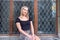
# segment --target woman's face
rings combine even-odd
[[[22,13],[24,14],[22,15],[27,15],[28,11],[28,8],[23,8]]]

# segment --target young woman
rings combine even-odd
[[[34,36],[34,30],[33,26],[32,19],[33,18],[29,17],[28,8],[27,6],[23,6],[21,9],[21,11],[20,15],[16,20],[16,25],[20,33],[20,40],[34,40],[35,39]],[[30,31],[30,29],[31,29],[31,30]]]

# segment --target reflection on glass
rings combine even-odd
[[[54,1],[52,1],[52,17],[56,17],[56,2]]]

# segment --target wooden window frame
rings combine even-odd
[[[9,21],[10,25],[9,34],[0,34],[0,36],[15,36],[20,34],[12,34],[13,30],[12,27],[13,29],[13,21],[14,23],[13,12],[14,14],[13,10],[14,12],[13,7],[14,7],[13,0],[10,0],[10,10]],[[34,0],[34,27],[35,31],[34,29],[35,33],[36,34],[38,30],[38,0]],[[58,0],[56,0],[56,34],[41,34],[44,36],[53,36],[58,35]],[[40,35],[39,33],[38,35]]]

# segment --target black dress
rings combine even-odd
[[[25,21],[23,21],[18,18],[17,18],[15,23],[19,22],[21,26],[22,29],[30,34],[30,21],[32,21],[32,19],[33,18],[29,17],[29,20]],[[20,35],[19,40],[32,40],[30,39],[26,36],[20,33]]]
[[[15,23],[19,22],[20,23],[23,30],[30,30],[30,21],[32,21],[32,19],[33,18],[29,17],[29,20],[25,21],[23,21],[18,18],[17,18]]]

